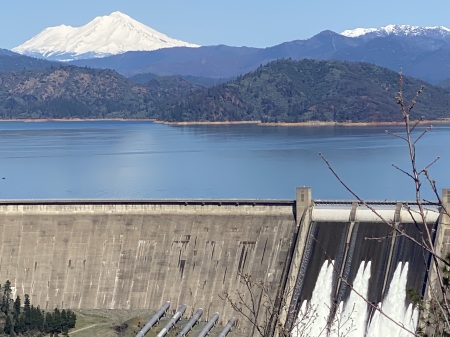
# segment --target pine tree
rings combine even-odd
[[[13,329],[13,324],[11,319],[9,315],[6,316],[5,325],[3,329],[4,332],[9,335]]]
[[[68,331],[68,319],[67,314],[65,309],[62,309],[61,314],[61,319],[60,323],[61,327],[61,330],[64,334],[64,332]]]
[[[69,329],[75,328],[76,322],[76,315],[73,311],[69,310],[68,311],[68,325]]]
[[[49,333],[53,334],[53,317],[51,313],[47,312],[45,315],[44,330],[45,333],[49,334]]]
[[[25,294],[24,305],[23,311],[25,330],[27,331],[31,329],[31,306],[30,299],[28,294]]]
[[[25,324],[24,323],[24,319],[23,315],[20,315],[16,321],[15,319],[14,327],[14,331],[18,334],[20,334],[26,332]]]
[[[13,311],[13,316],[15,321],[17,321],[20,315],[21,311],[21,301],[19,296],[17,296],[15,302],[14,300]]]
[[[61,334],[61,313],[58,308],[56,308],[54,309],[53,318],[53,331],[57,336],[60,332]]]
[[[43,311],[41,311],[39,307],[35,308],[36,307],[31,306],[31,323],[30,328],[33,330],[37,330],[41,331],[43,330],[44,322],[44,316]]]
[[[3,287],[3,294],[1,302],[1,311],[6,314],[7,316],[10,310],[11,298],[12,289],[11,291],[11,284],[9,280],[8,279],[5,283],[5,284]]]

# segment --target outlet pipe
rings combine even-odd
[[[213,314],[210,319],[206,325],[197,337],[205,337],[209,334],[210,330],[214,327],[219,317],[219,313],[217,312]]]
[[[175,314],[166,325],[159,333],[156,337],[162,337],[166,335],[169,331],[176,323],[182,316],[185,311],[187,307],[185,304],[181,306],[180,306],[178,310]]]
[[[232,330],[234,326],[236,321],[235,317],[232,317],[228,322],[224,329],[223,330],[219,335],[218,337],[224,337]]]
[[[170,301],[167,301],[151,318],[138,333],[135,337],[144,337],[147,332],[164,316],[168,309],[170,305]]]
[[[193,327],[198,321],[202,315],[203,313],[203,309],[201,308],[199,308],[188,322],[181,332],[179,333],[177,337],[184,337],[190,332]]]

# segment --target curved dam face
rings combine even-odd
[[[259,201],[249,202],[233,200],[229,201],[206,201],[90,202],[9,202],[0,204],[0,275],[3,280],[10,280],[17,295],[29,294],[33,305],[38,305],[43,309],[64,308],[155,309],[166,301],[171,301],[171,308],[176,308],[181,304],[188,304],[187,314],[191,315],[199,307],[203,308],[207,317],[216,311],[221,313],[221,319],[224,323],[235,314],[232,309],[219,295],[225,291],[230,293],[242,289],[239,275],[247,273],[267,283],[276,292],[284,275],[296,229],[293,201]]]
[[[190,317],[201,307],[205,318],[220,312],[219,324],[225,325],[231,317],[236,316],[238,330],[242,336],[256,336],[252,325],[236,312],[225,298],[227,293],[238,303],[240,294],[255,307],[254,318],[259,324],[269,323],[272,332],[275,326],[294,327],[304,306],[319,299],[325,310],[316,313],[325,323],[340,312],[345,312],[348,303],[354,303],[355,324],[361,333],[355,337],[393,335],[373,308],[382,304],[388,299],[406,311],[397,320],[401,322],[415,314],[405,309],[412,302],[405,294],[408,289],[423,295],[427,282],[428,255],[410,238],[421,241],[422,233],[413,206],[392,202],[374,204],[375,209],[391,226],[386,225],[371,211],[355,202],[324,202],[312,200],[310,188],[298,188],[295,200],[240,200],[44,201],[0,201],[0,282],[11,280],[13,296],[29,294],[33,305],[51,310],[55,307],[77,309],[145,309],[154,310],[169,300],[171,311],[186,304],[185,316]],[[450,249],[450,218],[430,204],[427,221],[435,238],[436,251],[443,257]],[[263,284],[267,292],[257,287],[249,294],[244,275],[250,275],[255,284]],[[442,200],[450,210],[450,190],[446,190]],[[277,312],[267,313],[267,303],[277,303]],[[355,300],[353,287],[365,297],[365,301]],[[310,330],[307,336],[319,335]],[[248,308],[240,307],[248,315]],[[248,300],[252,294],[254,301]]]

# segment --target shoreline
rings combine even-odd
[[[19,122],[34,123],[57,122],[88,122],[115,121],[132,122],[147,122],[177,126],[213,125],[242,125],[249,124],[263,126],[303,127],[332,126],[342,126],[347,127],[360,126],[358,127],[366,126],[370,127],[377,126],[400,126],[404,125],[404,121],[366,122],[328,122],[320,121],[298,122],[291,123],[281,122],[262,123],[261,121],[228,121],[206,122],[195,121],[189,122],[169,122],[152,119],[136,119],[114,118],[106,118],[102,119],[92,118],[79,118],[55,119],[47,118],[45,119],[0,119],[0,123],[5,122]],[[446,119],[432,120],[423,120],[419,123],[430,125],[434,124],[445,125],[450,125],[450,118]],[[417,120],[411,120],[412,123],[417,122]]]

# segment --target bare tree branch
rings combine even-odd
[[[385,130],[385,133],[394,137],[396,137],[402,139],[402,140],[406,141],[408,140],[404,137],[400,135],[399,135],[387,130]]]
[[[408,172],[402,169],[396,165],[395,164],[391,164],[394,168],[398,170],[408,176],[412,179],[414,180],[414,177]]]
[[[415,145],[427,132],[429,132],[432,126],[428,127],[430,128],[423,129],[425,130],[418,136],[414,142]],[[415,126],[412,128],[411,129],[411,133],[414,130]],[[418,124],[419,123],[415,124],[418,125]]]
[[[437,162],[440,158],[439,156],[437,157],[429,164],[419,172],[419,174],[427,172],[432,165]]]

